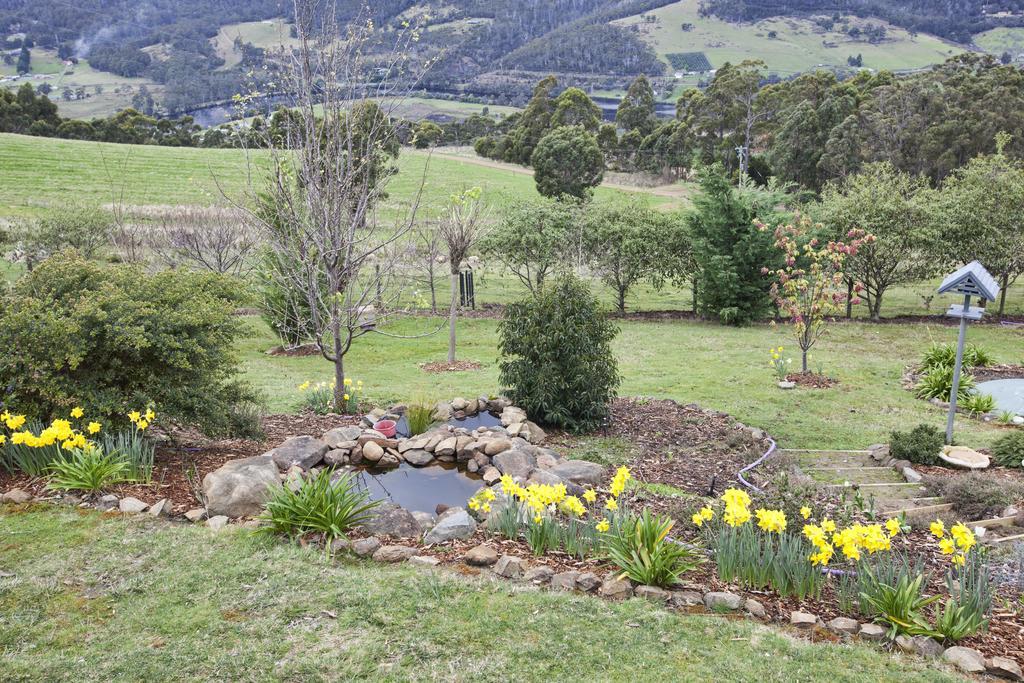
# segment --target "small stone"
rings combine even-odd
[[[543,443],[546,438],[546,433],[538,425],[531,421],[526,421],[520,431],[520,436],[524,436],[530,443],[535,444]]]
[[[508,555],[503,555],[494,566],[494,572],[499,576],[507,578],[519,578],[524,574],[525,562],[520,558]]]
[[[422,531],[425,532],[432,528],[436,522],[434,515],[423,511],[411,511],[411,515],[416,521]]]
[[[379,445],[373,441],[369,441],[362,446],[362,457],[366,460],[375,463],[379,462],[384,455],[384,449]]]
[[[601,583],[601,578],[592,572],[585,572],[578,575],[576,582],[577,589],[586,592],[593,592],[597,590]]]
[[[493,461],[494,466],[502,473],[515,477],[527,478],[536,465],[534,456],[523,449],[516,449],[506,451],[494,456]]]
[[[109,494],[102,497],[96,505],[97,509],[104,512],[112,510],[118,507],[119,500],[117,496],[112,494]]]
[[[387,545],[379,548],[372,554],[372,559],[378,562],[391,563],[395,563],[407,561],[413,556],[417,554],[416,548],[398,545]]]
[[[323,464],[330,467],[335,467],[347,464],[350,462],[350,458],[351,448],[346,448],[344,449],[337,449],[329,450],[323,457]]]
[[[1020,681],[1024,679],[1021,668],[1015,660],[1005,657],[999,656],[995,656],[986,662],[986,672],[992,675],[1015,681]]]
[[[647,585],[640,585],[634,591],[634,595],[659,603],[664,604],[668,602],[670,595],[668,591],[658,587]]]
[[[330,430],[324,434],[321,440],[325,443],[332,449],[352,448],[356,444],[351,442],[356,442],[363,432],[359,427],[353,426],[347,427],[340,427]]]
[[[550,471],[541,469],[535,469],[530,475],[527,481],[527,485],[541,485],[556,486],[565,483],[560,477]]]
[[[920,483],[922,480],[922,475],[915,470],[911,467],[903,467],[902,474],[905,480],[909,483]]]
[[[303,487],[305,480],[304,475],[304,471],[299,465],[292,465],[288,470],[285,476],[284,485],[294,492],[298,492]]]
[[[791,611],[790,616],[790,624],[798,628],[805,629],[812,629],[816,624],[818,619],[816,615],[800,611]]]
[[[331,545],[331,552],[336,553],[351,550],[353,544],[347,539],[338,537],[332,540]]]
[[[169,517],[172,511],[173,504],[169,499],[165,498],[152,505],[149,509],[149,514],[155,517]]]
[[[408,563],[428,567],[435,567],[440,564],[440,560],[436,557],[421,555],[414,555],[408,558]]]
[[[627,579],[618,579],[613,576],[609,576],[609,578],[605,579],[598,590],[598,594],[605,598],[613,600],[623,600],[633,596],[633,586]]]
[[[10,490],[2,496],[2,502],[13,504],[24,504],[29,502],[34,498],[31,494],[19,488],[15,488]]]
[[[499,557],[497,551],[485,544],[481,544],[472,548],[465,554],[464,559],[466,563],[472,566],[489,566],[493,565],[497,562]]]
[[[567,571],[554,574],[551,580],[551,588],[558,590],[573,591],[576,587],[576,582],[580,572],[573,571]]]
[[[703,596],[703,601],[708,610],[715,611],[734,611],[740,609],[744,603],[744,599],[739,595],[729,592],[709,592]]]
[[[425,450],[421,449],[412,449],[404,452],[403,455],[404,459],[412,465],[419,467],[425,466],[432,462],[434,458],[432,454]]]
[[[539,453],[536,456],[537,467],[541,469],[548,470],[557,466],[563,460],[555,453],[547,449],[541,449]]]
[[[435,447],[434,454],[439,457],[455,455],[458,444],[458,438],[453,436],[443,440]]]
[[[209,528],[214,531],[219,531],[223,529],[228,525],[229,519],[226,515],[217,515],[207,520],[206,525]]]
[[[420,525],[414,516],[408,511],[396,504],[390,503],[379,506],[370,513],[371,517],[361,526],[366,532],[375,535],[381,535],[399,538],[419,538],[422,532]]]
[[[696,591],[688,590],[673,591],[670,596],[669,601],[672,606],[677,608],[701,606],[704,604],[702,594]]]
[[[554,575],[554,572],[552,568],[545,565],[540,565],[527,571],[523,577],[523,579],[536,585],[542,585],[548,583]]]
[[[765,607],[758,601],[754,599],[746,599],[744,603],[744,610],[753,617],[760,619],[764,619],[768,616]]]
[[[492,466],[488,466],[482,473],[482,479],[487,486],[490,486],[500,481],[502,475],[498,469]]]
[[[377,463],[377,467],[382,468],[391,468],[398,467],[401,463],[399,454],[388,451],[385,452]]]
[[[513,406],[507,406],[502,410],[500,418],[503,426],[507,427],[513,424],[525,422],[527,418],[525,411],[520,408]]]
[[[980,673],[986,671],[984,656],[979,652],[971,648],[960,646],[954,646],[946,649],[942,654],[942,658],[946,661],[954,665],[962,671],[966,673]]]
[[[424,537],[424,543],[431,544],[444,543],[452,540],[469,538],[475,533],[477,526],[476,522],[464,508],[450,508],[441,516],[433,527]]]
[[[1024,416],[1023,416],[1017,415],[1019,416],[1014,416],[1012,419],[1012,423],[1018,425],[1024,425]],[[1004,658],[999,658],[1002,659],[1006,659]]]
[[[381,546],[381,541],[377,538],[372,536],[367,538],[357,540],[352,543],[352,549],[353,553],[360,557],[365,557],[373,555]]]
[[[856,620],[840,616],[833,619],[826,623],[828,629],[836,633],[852,635],[856,635],[860,630],[860,625]]]
[[[790,390],[796,388],[796,383],[792,381],[779,381],[777,386],[781,389],[786,390]]]
[[[453,410],[458,411],[465,411],[470,403],[466,398],[458,397],[451,401],[451,406]]]
[[[511,449],[512,445],[510,440],[505,438],[498,438],[486,442],[483,449],[485,454],[492,457],[506,451]]]
[[[885,638],[887,631],[882,627],[873,623],[865,623],[860,625],[860,628],[858,634],[860,638],[871,641],[880,641]]]
[[[940,656],[945,650],[938,641],[926,636],[917,636],[911,637],[904,635],[896,636],[895,642],[896,646],[903,651],[918,654],[922,656],[935,658]]]
[[[149,506],[145,502],[133,497],[127,497],[120,500],[119,505],[119,510],[124,513],[134,514],[144,512]]]
[[[185,518],[194,523],[201,521],[206,518],[207,514],[206,510],[203,508],[196,508],[190,510],[185,513]]]
[[[282,444],[271,451],[273,461],[281,471],[287,471],[292,465],[298,465],[304,470],[308,470],[320,463],[330,448],[327,443],[310,436],[296,436],[285,440]]]

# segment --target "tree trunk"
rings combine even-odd
[[[334,394],[335,412],[338,414],[345,414],[346,404],[344,397],[345,390],[344,381],[345,377],[340,328],[341,328],[340,319],[337,319],[331,323],[332,330],[334,353],[334,377],[335,381]]]
[[[437,306],[437,301],[435,277],[432,269],[429,275],[429,283],[431,299],[431,310],[432,314],[436,315],[438,311]]]
[[[852,301],[854,289],[854,284],[853,279],[847,278],[847,288],[846,311],[846,317],[848,320],[852,318]]]
[[[802,373],[808,373],[808,349],[802,349]]]
[[[626,302],[625,304],[626,288],[621,286],[617,288],[618,297],[617,295],[617,305],[619,313],[625,313]]]
[[[1005,304],[1009,279],[1008,273],[1004,273],[1002,277],[1001,288],[998,312],[998,317],[1001,321],[1004,314]]]
[[[450,296],[449,319],[449,333],[448,362],[453,363],[456,359],[456,326],[458,310],[459,278],[459,274],[457,270],[453,269],[450,278],[450,285],[451,291]]]
[[[871,307],[871,320],[876,322],[880,321],[880,312],[882,300],[882,292],[878,292],[875,297]]]

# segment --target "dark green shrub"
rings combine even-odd
[[[620,378],[610,344],[619,330],[601,312],[598,303],[587,286],[574,276],[566,275],[544,286],[535,297],[507,306],[503,320],[499,325],[500,379],[508,397],[537,421],[579,432],[596,428],[608,413],[610,401],[615,397]]]
[[[932,495],[942,497],[953,503],[957,516],[962,519],[981,519],[999,516],[1006,507],[1024,498],[1024,486],[1007,478],[982,472],[967,472],[949,476],[925,476],[924,483]]]
[[[1000,466],[1016,468],[1021,468],[1024,460],[1024,430],[1018,430],[1000,437],[994,444],[992,448],[993,461]]]
[[[925,424],[921,424],[908,432],[893,431],[890,436],[890,456],[895,459],[909,461],[913,463],[927,465],[935,465],[940,463],[939,455],[944,444],[944,437],[941,431],[933,426]]]
[[[74,406],[86,406],[90,416],[109,426],[127,426],[126,411],[151,405],[169,418],[213,432],[227,431],[230,405],[249,397],[250,392],[236,379],[237,363],[233,348],[241,323],[233,314],[237,284],[221,276],[178,270],[149,275],[134,265],[103,266],[86,260],[75,252],[64,252],[46,261],[22,279],[0,301],[0,384],[5,387],[4,407],[33,419],[45,420],[64,414]]]

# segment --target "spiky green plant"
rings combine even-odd
[[[46,487],[55,490],[70,490],[97,493],[112,485],[129,479],[127,463],[116,453],[106,453],[100,448],[94,445],[89,445],[68,452],[66,458],[55,460],[46,467],[50,477]]]
[[[678,583],[683,574],[696,568],[703,558],[695,547],[681,544],[668,537],[675,523],[670,517],[654,516],[646,508],[639,517],[623,516],[622,524],[617,524],[604,535],[604,547],[610,560],[623,570],[619,578],[627,577],[641,584],[663,587],[670,587]]]

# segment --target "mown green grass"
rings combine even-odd
[[[768,363],[768,349],[782,345],[798,364],[798,352],[784,327],[756,326],[738,329],[691,321],[644,322],[622,321],[614,349],[623,379],[619,394],[669,398],[727,412],[747,424],[765,429],[787,448],[860,448],[886,440],[891,429],[908,429],[923,421],[941,427],[946,413],[901,388],[901,375],[933,341],[955,342],[956,328],[923,324],[882,325],[867,323],[837,324],[813,352],[813,363],[839,379],[839,385],[830,389],[778,390]],[[358,340],[347,358],[347,374],[365,381],[367,399],[377,404],[423,398],[435,400],[495,393],[498,389],[497,321],[485,319],[460,320],[458,358],[482,363],[481,370],[436,374],[424,373],[419,364],[445,359],[448,338],[444,332],[416,339],[398,339],[372,334]],[[332,366],[318,357],[286,358],[263,353],[278,342],[258,318],[247,318],[249,334],[239,347],[246,378],[265,393],[272,411],[294,410],[299,398],[298,385],[306,380],[329,380]],[[990,350],[998,362],[1024,362],[1024,330],[979,324],[970,329],[970,340]],[[961,417],[956,430],[960,443],[983,447],[1003,433],[1002,428]],[[427,318],[405,319],[386,330],[403,335],[426,333],[438,327],[439,321]]]
[[[673,614],[636,598],[618,605],[587,596],[555,594],[508,583],[348,559],[327,562],[320,552],[283,543],[259,543],[234,530],[215,535],[203,528],[60,509],[9,510],[0,516],[0,569],[15,575],[0,580],[0,678],[5,681],[109,681],[418,680],[783,681],[829,679],[837,681],[936,681],[956,680],[938,665],[892,655],[866,645],[813,644],[749,620]]]
[[[975,44],[980,48],[991,54],[1000,55],[1005,51],[1009,51],[1014,57],[1024,51],[1024,28],[1008,27],[999,27],[974,35],[973,37]]]
[[[216,204],[230,200],[244,202],[261,186],[260,174],[266,163],[266,157],[232,149],[205,149],[126,145],[0,134],[0,166],[5,172],[0,188],[0,219],[14,216],[39,214],[66,203],[109,204],[116,200],[132,205]],[[454,158],[403,148],[398,161],[399,172],[388,186],[389,199],[383,217],[387,220],[403,215],[418,197],[418,220],[433,219],[451,194],[479,185],[497,208],[512,198],[537,196],[532,175],[507,169],[485,166]],[[594,195],[598,200],[626,196],[620,189],[598,187]],[[666,203],[665,197],[651,197],[654,204]]]

